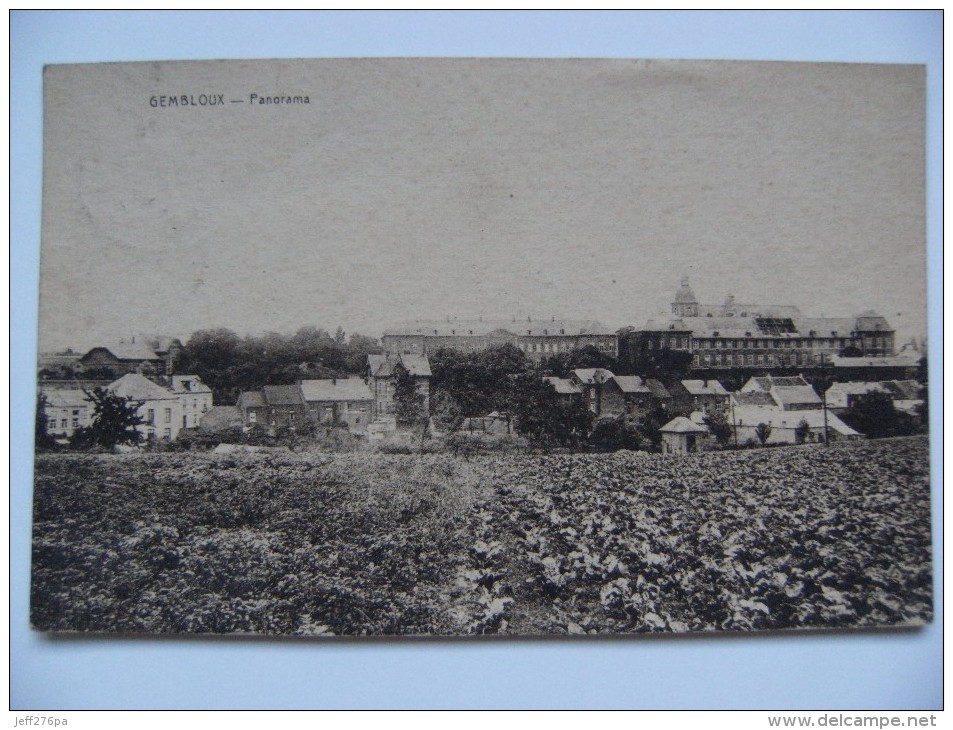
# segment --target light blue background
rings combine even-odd
[[[940,451],[942,203],[942,13],[938,11],[880,12],[644,12],[538,13],[530,12],[344,13],[77,13],[13,12],[11,20],[11,424],[11,693],[13,709],[266,708],[463,708],[934,709],[942,706],[942,644]],[[928,232],[930,269],[934,471],[934,534],[938,622],[918,632],[573,641],[430,641],[323,643],[237,639],[51,639],[28,630],[30,515],[41,171],[41,70],[46,63],[182,59],[301,57],[320,56],[536,56],[734,59],[916,63],[928,65]]]

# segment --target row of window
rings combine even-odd
[[[718,353],[711,354],[707,353],[702,354],[696,353],[693,357],[693,364],[697,366],[704,365],[748,366],[761,365],[776,366],[793,365],[806,365],[813,364],[815,359],[811,354],[803,353],[795,353],[787,357],[770,354],[756,354],[750,353],[746,354]]]
[[[725,338],[717,339],[704,339],[700,338],[695,340],[699,349],[801,349],[803,344],[804,349],[835,349],[847,347],[851,341],[844,338],[836,339],[832,338],[828,340],[823,338],[807,340],[793,339],[729,339]]]

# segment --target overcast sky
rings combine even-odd
[[[716,62],[483,60],[376,60],[110,64],[49,67],[45,76],[44,211],[41,264],[40,350],[87,347],[140,331],[186,336],[196,329],[225,325],[241,334],[314,325],[379,336],[384,328],[409,319],[452,316],[593,317],[612,327],[638,324],[667,306],[685,273],[701,302],[720,302],[730,292],[740,301],[797,304],[805,315],[846,316],[876,308],[904,335],[925,335],[924,128],[923,70],[916,66]],[[224,106],[152,108],[150,96],[223,96]],[[310,104],[264,106],[250,103],[250,94],[308,96]]]

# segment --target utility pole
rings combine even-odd
[[[829,446],[829,437],[828,418],[826,396],[826,391],[829,386],[824,363],[825,353],[820,353],[821,363],[821,373],[822,403],[824,419],[824,440],[825,446]]]

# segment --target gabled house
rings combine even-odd
[[[680,381],[675,387],[675,391],[673,395],[675,412],[688,414],[694,411],[699,411],[705,414],[712,414],[719,413],[726,414],[729,408],[729,394],[719,381],[711,379],[691,379]]]
[[[583,402],[596,417],[611,416],[617,417],[623,414],[625,410],[624,394],[619,386],[614,380],[615,376],[611,371],[603,368],[579,368],[572,371],[571,380],[581,390]]]
[[[171,380],[171,389],[180,399],[182,410],[182,428],[197,428],[203,415],[212,407],[212,391],[197,375],[172,375]]]
[[[560,402],[568,405],[580,402],[582,398],[582,391],[571,379],[549,376],[542,379],[552,385]]]
[[[58,389],[42,392],[45,401],[44,412],[47,418],[47,433],[56,438],[70,438],[78,428],[90,426],[92,414],[92,404],[88,399],[87,393],[80,389]]]
[[[366,430],[368,424],[372,419],[373,403],[374,399],[370,388],[361,378],[335,378],[327,379],[301,380],[299,385],[309,416],[318,424],[332,424],[339,423],[346,424],[349,429],[360,432]]]
[[[758,442],[756,430],[760,423],[765,423],[771,430],[766,444],[793,444],[798,442],[797,430],[803,422],[807,427],[805,438],[805,443],[819,443],[824,441],[825,416],[823,410],[786,411],[775,405],[769,406],[743,405],[732,409],[730,420],[737,443]],[[863,435],[851,428],[833,413],[828,410],[827,417],[827,426],[830,441],[862,439]]]
[[[655,403],[668,413],[672,412],[674,408],[674,400],[672,395],[662,382],[656,379],[651,378],[647,378],[644,382],[651,392]]]
[[[267,406],[268,427],[286,427],[292,429],[298,428],[304,423],[307,416],[307,410],[300,389],[297,385],[267,385],[262,388],[262,393]]]
[[[142,402],[137,412],[144,422],[137,429],[147,439],[161,439],[171,440],[177,438],[182,422],[181,403],[179,397],[169,389],[161,386],[138,373],[128,373],[112,383],[106,388],[114,394],[133,401]]]
[[[767,375],[750,378],[741,389],[741,393],[767,393],[777,406],[785,411],[802,410],[814,410],[823,408],[823,401],[811,385],[801,376],[778,376]]]
[[[245,427],[251,427],[257,425],[268,428],[269,424],[269,411],[267,402],[262,391],[245,391],[240,393],[237,404],[236,404],[241,413],[243,423]]]
[[[165,374],[165,362],[162,357],[157,354],[148,343],[133,337],[130,341],[124,341],[106,346],[98,346],[91,349],[80,358],[80,363],[85,371],[108,370],[117,376],[126,373],[134,373],[152,375]]]
[[[383,416],[392,416],[395,411],[394,395],[396,369],[402,368],[414,379],[417,390],[422,396],[422,412],[429,415],[430,383],[432,375],[429,361],[426,355],[399,353],[382,354],[368,354],[366,373],[366,382],[373,396],[372,418],[376,419]]]
[[[199,419],[199,423],[198,427],[200,431],[208,433],[217,433],[234,428],[240,428],[244,425],[242,411],[238,405],[232,406],[211,406]]]

